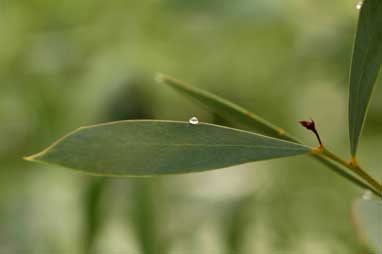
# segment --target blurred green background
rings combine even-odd
[[[80,126],[113,120],[142,118],[186,120],[195,115],[203,122],[215,122],[238,127],[237,123],[223,122],[165,86],[153,81],[157,71],[169,74],[241,104],[302,138],[309,145],[317,144],[313,136],[296,122],[311,117],[315,120],[324,142],[344,157],[348,157],[347,124],[347,80],[357,16],[356,1],[250,0],[112,0],[108,1],[90,0],[0,0],[0,253],[48,253],[174,254],[305,253],[316,254],[337,253],[365,253],[357,238],[351,222],[351,203],[362,191],[316,162],[304,156],[250,164],[204,173],[148,178],[108,178],[92,177],[58,168],[24,162],[21,157],[41,150],[61,136]],[[372,103],[360,149],[360,162],[378,177],[378,153],[382,148],[381,121],[382,101]]]

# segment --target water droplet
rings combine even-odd
[[[193,125],[195,125],[199,123],[199,121],[197,117],[193,117],[189,119],[189,123]]]
[[[368,200],[372,199],[372,195],[373,195],[371,191],[370,190],[366,190],[363,195],[362,198],[362,199],[367,200]]]
[[[361,10],[363,3],[363,1],[359,1],[356,5],[356,9],[359,10]]]

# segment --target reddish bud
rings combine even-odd
[[[313,120],[309,121],[299,121],[301,125],[308,129],[312,131],[316,131],[315,126],[315,124]]]
[[[322,143],[319,135],[317,131],[315,126],[315,122],[311,119],[311,121],[299,121],[299,123],[307,129],[312,131],[316,136],[318,140],[320,145],[322,146]]]

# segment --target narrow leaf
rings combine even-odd
[[[351,153],[354,157],[356,153],[360,135],[363,127],[371,97],[381,67],[382,59],[382,0],[365,0],[360,11],[359,19],[353,54],[350,78],[349,103],[349,132],[351,148]]]
[[[93,174],[129,176],[134,175],[140,176],[161,174],[188,173],[221,168],[243,163],[296,155],[307,153],[311,150],[309,147],[248,132],[220,126],[202,123],[193,125],[186,122],[140,120],[136,121],[122,121],[81,128],[64,137],[42,152],[25,159],[59,165]]]
[[[370,246],[375,253],[382,254],[382,200],[370,200],[360,199],[355,202],[353,210],[354,220],[359,233],[359,237],[369,246]]]
[[[261,130],[266,133],[273,136],[278,136],[293,142],[300,143],[298,139],[277,126],[260,117],[254,113],[249,111],[234,103],[209,92],[189,85],[172,77],[161,74],[157,76],[157,80],[166,84],[183,94],[205,106],[210,112],[229,120],[233,120],[240,123],[245,124],[255,130]],[[328,167],[336,173],[346,178],[363,189],[370,189],[369,186],[337,164],[326,158],[325,157],[312,155],[312,159],[313,157]],[[378,192],[371,188],[373,192],[378,195]]]
[[[292,141],[292,139],[288,138],[284,130],[278,127],[252,112],[234,103],[209,92],[189,85],[182,81],[176,79],[172,77],[165,75],[161,74],[157,76],[157,80],[171,87],[177,91],[193,99],[198,102],[212,112],[215,113],[224,118],[244,124],[262,132],[268,135],[275,136],[283,136],[287,139]]]

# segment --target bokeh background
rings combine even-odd
[[[298,125],[297,120],[314,118],[325,143],[344,157],[348,157],[347,118],[347,80],[357,16],[356,2],[347,0],[304,1],[300,0],[105,0],[0,0],[0,253],[48,253],[172,254],[307,253],[313,254],[340,253],[366,253],[358,240],[351,221],[351,203],[362,191],[315,161],[303,156],[249,164],[205,173],[148,178],[112,178],[92,177],[63,169],[24,162],[21,157],[40,151],[61,136],[80,126],[115,120],[141,118],[183,120],[196,116],[203,121],[239,127],[236,123],[228,122],[210,114],[154,79],[157,72],[169,74],[239,103],[300,137],[309,145],[316,145],[315,137]],[[382,145],[381,127],[382,101],[377,99],[372,103],[360,149],[360,161],[371,173],[381,178],[378,161]]]

